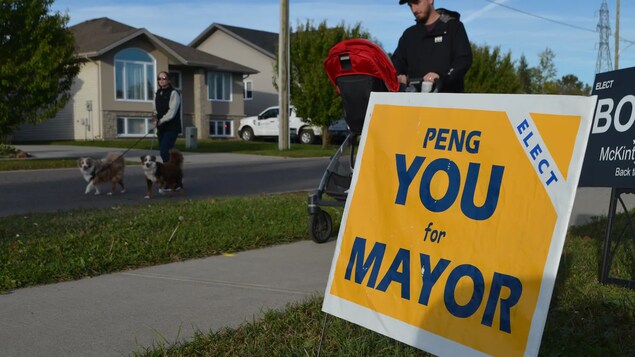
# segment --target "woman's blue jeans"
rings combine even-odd
[[[159,147],[160,151],[160,155],[164,163],[169,161],[169,150],[174,147],[178,136],[178,131],[163,131],[159,130],[158,137]]]

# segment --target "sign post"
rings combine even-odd
[[[369,104],[352,183],[345,209],[323,304],[324,311],[432,353],[455,355],[537,355],[572,208],[590,128],[595,97],[507,95],[393,93],[372,93]]]

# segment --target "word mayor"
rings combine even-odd
[[[400,248],[394,256],[388,256],[386,244],[377,242],[371,247],[367,247],[367,239],[356,236],[351,249],[344,277],[345,279],[361,286],[365,283],[366,287],[385,293],[393,283],[402,299],[411,301],[411,279],[422,279],[421,289],[418,293],[417,303],[423,306],[429,306],[432,291],[441,289],[443,293],[443,303],[449,313],[458,318],[467,318],[475,314],[484,302],[485,306],[480,324],[492,328],[497,311],[499,319],[498,330],[512,334],[511,318],[511,310],[519,301],[522,295],[523,285],[519,278],[495,271],[486,284],[484,275],[476,266],[468,264],[458,264],[446,259],[441,258],[434,265],[429,255],[421,253],[413,257],[409,250]],[[470,300],[466,303],[457,301],[456,293],[460,280],[471,280],[470,284],[463,284],[460,289],[472,287]],[[421,277],[411,273],[411,259],[418,259],[420,264]]]

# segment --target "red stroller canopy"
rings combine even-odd
[[[368,75],[382,80],[389,91],[394,92],[399,91],[399,84],[397,78],[396,71],[391,61],[382,49],[371,41],[363,39],[351,39],[342,41],[333,46],[329,52],[327,57],[324,61],[325,70],[331,82],[340,94],[340,89],[337,84],[337,78],[342,76],[357,75]]]

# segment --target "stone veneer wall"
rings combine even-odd
[[[152,112],[132,112],[110,111],[104,111],[102,116],[103,120],[102,125],[103,139],[107,140],[110,139],[117,139],[117,117],[127,117],[148,118],[152,116]]]

